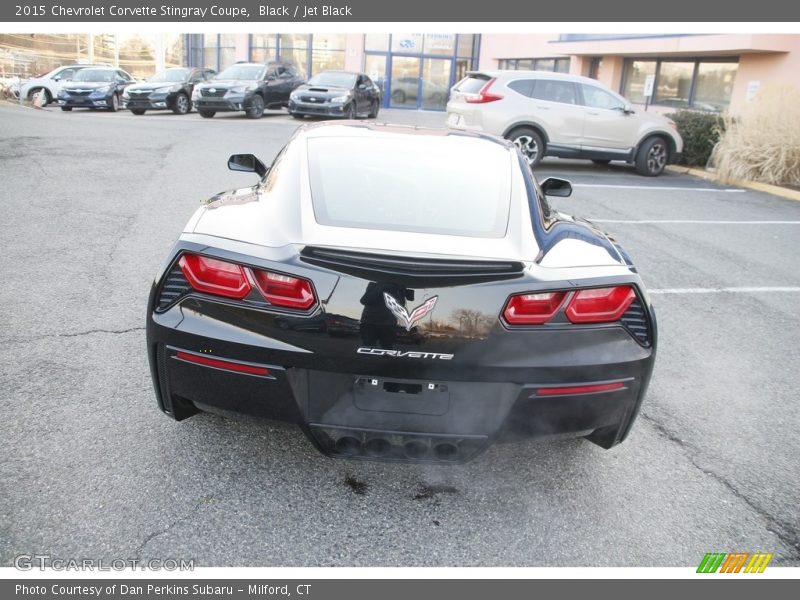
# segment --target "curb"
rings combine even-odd
[[[726,184],[766,193],[787,199],[796,201],[800,201],[800,190],[794,190],[779,186],[746,180],[738,179],[732,179]],[[670,172],[680,174],[687,174],[698,177],[718,183],[721,183],[713,172],[709,172],[702,169],[673,165],[669,165],[665,168]]]

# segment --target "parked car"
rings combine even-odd
[[[171,110],[176,114],[187,114],[192,108],[191,97],[196,84],[212,79],[216,74],[215,70],[194,68],[169,68],[154,75],[144,82],[132,84],[126,88],[122,95],[123,107],[129,109],[134,115],[143,115],[148,110]]]
[[[260,119],[265,109],[274,109],[288,106],[290,95],[294,89],[306,81],[296,66],[288,63],[274,61],[266,63],[239,62],[222,71],[213,80],[196,85],[191,99],[201,117],[210,118],[220,111],[245,111],[247,118]]]
[[[420,80],[416,77],[411,77],[405,76],[390,80],[392,89],[391,97],[394,104],[403,104],[410,100],[417,101],[419,94],[419,90]],[[445,103],[449,94],[449,90],[447,86],[437,81],[424,80],[421,82],[422,90],[423,104],[441,105]]]
[[[295,89],[290,96],[288,109],[290,114],[298,119],[306,115],[316,116],[339,117],[350,119],[361,117],[375,118],[378,114],[381,100],[381,91],[366,74],[342,71],[324,71],[315,75],[306,83]]]
[[[136,81],[131,75],[122,69],[107,67],[92,67],[83,69],[76,73],[73,80],[64,85],[58,95],[58,101],[62,111],[70,111],[74,108],[106,109],[113,112],[118,110],[121,104],[121,97],[125,89]]]
[[[656,323],[644,284],[632,261],[614,240],[587,221],[566,216],[552,209],[545,195],[568,196],[572,187],[565,180],[547,179],[539,185],[514,144],[486,135],[348,121],[325,121],[299,128],[269,168],[251,153],[230,156],[230,169],[259,174],[255,185],[219,194],[196,210],[153,280],[146,316],[146,346],[158,408],[178,422],[202,411],[238,412],[298,424],[318,449],[332,456],[400,461],[452,463],[468,460],[496,442],[559,434],[582,436],[607,449],[627,437],[648,387],[656,352]]]
[[[38,92],[43,91],[44,95],[41,106],[45,106],[56,99],[64,84],[73,80],[75,76],[80,70],[92,67],[107,66],[98,64],[86,63],[58,67],[44,75],[32,78],[22,83],[19,90],[23,99],[32,100],[34,95]]]
[[[452,128],[490,133],[514,141],[531,166],[536,166],[544,156],[590,159],[599,164],[606,164],[615,159],[633,164],[641,175],[658,176],[667,164],[677,161],[683,149],[683,141],[673,121],[658,114],[633,109],[627,100],[591,78],[559,73],[528,71],[472,71],[454,87],[447,108],[447,125]]]

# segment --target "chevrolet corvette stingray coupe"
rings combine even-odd
[[[655,357],[656,323],[646,290],[633,263],[616,241],[590,223],[555,211],[546,196],[569,196],[571,184],[558,178],[536,182],[525,158],[511,142],[476,133],[344,121],[317,123],[300,128],[268,167],[250,153],[230,156],[228,168],[258,174],[257,184],[212,196],[191,218],[154,279],[147,312],[147,350],[159,409],[178,421],[202,411],[248,414],[297,424],[320,451],[330,456],[398,461],[450,463],[470,460],[495,442],[556,435],[583,437],[608,449],[627,437],[647,389]]]

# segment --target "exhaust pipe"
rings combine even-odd
[[[448,442],[443,442],[434,446],[433,451],[434,456],[439,460],[446,461],[452,461],[458,459],[459,450],[456,445]]]
[[[405,456],[410,459],[419,459],[423,458],[428,454],[429,448],[428,444],[421,440],[416,439],[405,442],[403,447]]]
[[[350,436],[344,436],[335,441],[335,450],[341,454],[353,456],[359,454],[362,449],[362,442],[357,438]]]
[[[391,449],[391,445],[389,441],[383,438],[370,438],[365,445],[365,451],[368,456],[377,457],[385,456]]]

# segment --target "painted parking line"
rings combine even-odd
[[[753,293],[800,293],[800,286],[764,286],[762,287],[731,287],[709,288],[658,288],[648,290],[650,294],[663,295],[698,294],[740,293],[752,294]]]
[[[740,188],[724,188],[698,187],[666,186],[627,185],[621,184],[600,184],[572,183],[573,188],[596,188],[621,189],[667,191],[707,192],[722,193],[742,193],[748,191]]]
[[[597,219],[588,219],[592,222],[597,223],[622,224],[692,224],[715,225],[800,225],[800,221],[794,220],[694,220],[657,219],[643,220],[598,219]]]

